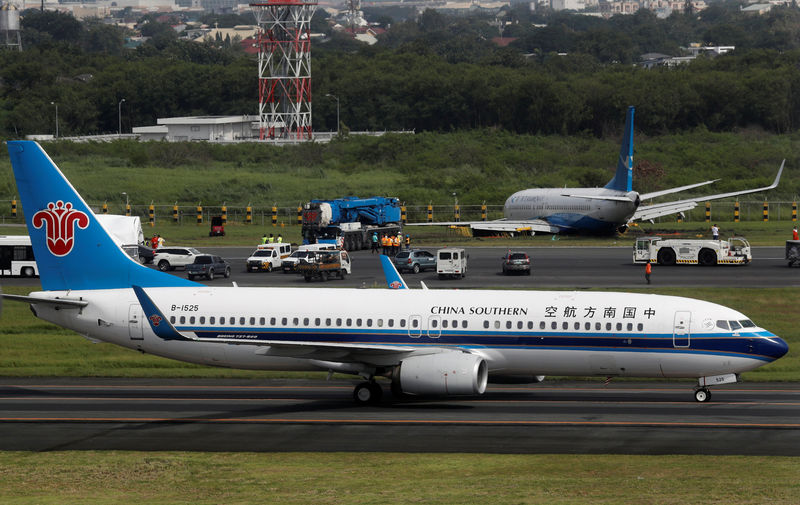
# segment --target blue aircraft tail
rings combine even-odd
[[[128,288],[135,284],[144,287],[197,286],[194,282],[142,266],[126,254],[112,239],[96,218],[93,212],[38,143],[31,141],[9,141],[7,145],[42,284],[43,290],[79,290]]]
[[[629,106],[627,114],[625,130],[620,151],[616,173],[613,179],[604,187],[607,189],[611,189],[629,192],[632,191],[633,150],[634,143],[633,138],[634,106]]]

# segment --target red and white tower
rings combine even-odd
[[[262,3],[250,3],[259,27],[258,43],[260,139],[312,139],[311,104],[311,52],[310,23],[317,4],[300,0],[269,0]]]

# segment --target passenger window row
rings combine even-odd
[[[634,323],[630,322],[626,323],[619,322],[615,323],[609,322],[604,323],[598,322],[592,323],[587,321],[583,323],[576,321],[572,323],[566,321],[559,323],[555,321],[551,321],[549,327],[552,330],[570,330],[570,328],[576,331],[584,330],[585,331],[591,331],[594,325],[594,331],[601,331],[604,327],[606,331],[611,331],[615,329],[618,331],[634,331]],[[513,321],[505,321],[505,324],[496,319],[493,323],[485,319],[482,326],[486,329],[492,327],[497,330],[502,329],[504,325],[506,329],[513,329],[522,330],[524,329],[533,330],[536,326],[533,321],[516,321],[516,325]],[[546,321],[540,321],[538,325],[538,329],[543,330],[549,329]],[[643,323],[636,323],[636,331],[643,331]]]
[[[247,326],[292,326],[299,327],[303,326],[328,327],[376,327],[380,328],[386,326],[390,328],[398,327],[404,329],[407,325],[406,319],[360,318],[325,318],[295,317],[291,318],[285,317],[270,317],[214,316],[207,317],[203,316],[183,316],[177,317],[173,315],[169,317],[172,324],[226,325]],[[418,328],[418,320],[412,320],[411,327]]]

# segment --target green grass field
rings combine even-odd
[[[6,505],[92,505],[130,503],[161,504],[246,504],[261,503],[295,505],[478,504],[580,504],[749,505],[754,504],[787,505],[797,503],[800,486],[797,476],[799,458],[777,457],[701,456],[525,455],[354,453],[299,454],[295,453],[150,453],[75,451],[38,453],[0,452],[0,502]]]

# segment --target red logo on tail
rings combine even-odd
[[[65,203],[59,200],[55,204],[50,202],[47,209],[38,211],[33,215],[32,222],[34,228],[39,229],[44,225],[47,238],[46,244],[49,250],[54,256],[63,257],[70,253],[74,245],[74,236],[75,224],[81,229],[87,228],[89,224],[89,219],[86,213],[73,209],[70,202]]]
[[[151,322],[154,327],[158,327],[161,321],[162,321],[162,317],[156,314],[153,314],[148,318]]]

